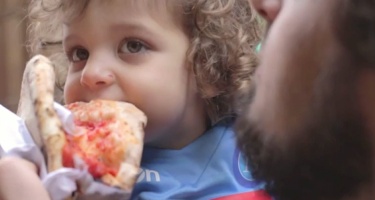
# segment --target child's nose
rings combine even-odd
[[[97,90],[107,87],[111,85],[115,82],[115,76],[111,70],[110,67],[106,67],[104,63],[104,65],[87,63],[82,73],[80,82],[82,86],[86,87],[89,89],[94,91]]]
[[[249,0],[254,8],[256,9],[258,13],[262,16],[269,22],[270,22],[274,21],[279,13],[280,9],[281,9],[282,3],[283,0]]]

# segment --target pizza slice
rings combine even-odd
[[[140,159],[143,147],[143,129],[146,122],[146,116],[138,109],[134,105],[122,102],[118,102],[102,100],[95,100],[88,103],[80,102],[67,105],[67,108],[72,111],[74,118],[75,129],[73,134],[65,134],[66,142],[63,148],[63,167],[74,167],[74,157],[81,158],[87,166],[90,173],[94,178],[99,179],[106,184],[119,187],[126,190],[130,190],[132,188],[140,168]]]
[[[75,167],[74,162],[77,158],[83,161],[86,165],[89,172],[95,179],[99,180],[108,185],[117,187],[130,192],[135,182],[140,169],[140,163],[143,147],[144,127],[146,124],[147,119],[143,112],[133,105],[128,103],[106,100],[94,100],[90,102],[77,102],[65,106],[73,113],[75,127],[72,133],[67,133],[64,129],[62,123],[57,114],[54,108],[54,101],[53,97],[54,89],[54,73],[52,64],[46,57],[38,55],[32,58],[27,65],[24,74],[24,78],[21,91],[21,99],[18,114],[28,119],[27,116],[35,116],[31,122],[37,122],[37,131],[34,125],[31,132],[36,143],[40,145],[45,153],[49,172],[54,171],[63,167]],[[26,120],[26,125],[33,125]]]

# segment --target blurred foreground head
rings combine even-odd
[[[375,0],[249,0],[259,12],[268,21],[269,27],[261,53],[261,63],[255,74],[255,87],[248,93],[242,96],[241,102],[245,103],[244,112],[237,125],[240,146],[247,155],[255,178],[266,182],[268,192],[280,200],[361,199],[375,199],[371,192],[375,191],[374,182],[375,110]]]

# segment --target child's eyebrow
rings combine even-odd
[[[154,24],[147,24],[140,22],[134,23],[136,22],[120,22],[122,23],[117,23],[113,24],[108,27],[111,34],[112,33],[126,32],[137,35],[141,35],[145,37],[147,36],[151,36],[154,38],[160,38],[162,35],[159,30],[163,30],[161,25],[161,28],[157,27],[156,23]],[[68,44],[73,44],[77,41],[79,41],[82,39],[79,34],[77,35],[74,30],[73,32],[67,33],[67,34],[63,39],[63,46],[65,47],[70,45]]]
[[[65,45],[68,44],[72,43],[77,40],[79,40],[79,37],[77,35],[73,34],[68,34],[67,36],[63,38],[62,42],[63,46],[67,46]]]
[[[110,27],[111,30],[116,31],[123,31],[125,30],[131,32],[141,32],[144,34],[155,34],[155,30],[154,30],[149,26],[147,26],[141,23],[123,23],[119,24],[115,24]]]
[[[42,47],[55,46],[62,45],[62,41],[60,40],[56,41],[41,41],[41,45]]]

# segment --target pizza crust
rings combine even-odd
[[[21,98],[18,111],[18,115],[25,120],[27,126],[30,131],[33,138],[37,145],[44,148],[44,152],[47,158],[47,166],[49,173],[62,167],[62,149],[65,143],[65,134],[60,120],[58,117],[53,105],[55,101],[53,97],[55,84],[55,76],[53,66],[49,59],[41,55],[36,55],[27,64],[24,73],[21,92]]]
[[[140,161],[142,154],[143,149],[144,129],[145,125],[146,127],[147,120],[146,116],[139,110],[135,106],[129,104],[122,106],[123,110],[118,113],[124,116],[118,116],[123,119],[127,119],[127,122],[131,129],[133,134],[126,136],[134,140],[135,138],[135,143],[127,143],[126,149],[126,155],[121,164],[120,168],[116,177],[111,176],[113,175],[108,174],[102,177],[102,181],[107,184],[121,188],[124,190],[131,191],[140,171]]]
[[[30,71],[34,70],[34,69],[33,65],[29,64],[33,59],[29,61],[24,71],[21,87],[21,89],[20,98],[18,106],[17,115],[19,116],[24,120],[27,127],[32,136],[34,141],[37,145],[37,146],[41,148],[43,144],[43,142],[40,133],[39,135],[38,122],[35,113],[33,103],[31,97],[31,93],[29,83],[29,78]]]
[[[21,91],[21,96],[17,113],[20,117],[24,119],[29,130],[36,144],[41,147],[46,157],[49,173],[63,167],[63,149],[66,144],[67,140],[66,134],[63,128],[62,123],[54,109],[54,99],[55,77],[53,66],[49,59],[41,55],[36,55],[28,62],[24,73]],[[110,174],[106,174],[99,179],[103,182],[108,185],[121,188],[129,193],[132,189],[140,172],[140,163],[142,154],[143,146],[144,128],[147,122],[147,119],[144,113],[130,103],[105,100],[95,100],[89,103],[103,103],[103,107],[95,107],[95,111],[83,113],[87,117],[96,113],[106,114],[106,105],[114,108],[116,123],[126,123],[131,132],[122,133],[126,142],[122,142],[126,152],[123,158],[116,176]]]

